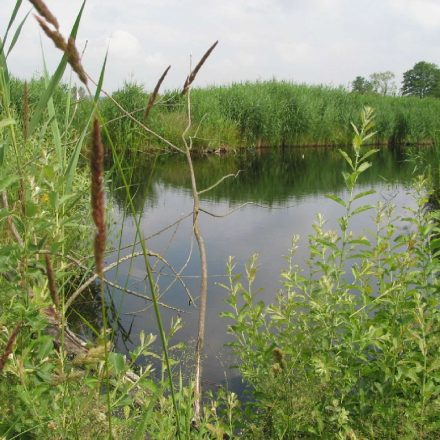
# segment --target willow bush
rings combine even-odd
[[[415,184],[417,206],[402,217],[396,215],[391,205],[381,203],[375,207],[361,203],[371,191],[357,192],[356,180],[371,164],[368,160],[377,150],[362,151],[360,147],[371,135],[371,112],[363,113],[362,129],[355,134],[353,156],[341,151],[351,171],[343,172],[348,195],[345,200],[333,195],[328,196],[345,209],[345,214],[339,218],[339,230],[327,229],[323,217],[318,215],[309,243],[310,255],[306,263],[307,270],[301,270],[294,260],[297,238],[293,240],[286,269],[281,275],[284,287],[273,304],[267,305],[257,299],[252,287],[257,267],[253,257],[246,270],[247,284],[243,284],[235,273],[233,259],[229,261],[228,303],[232,310],[223,314],[232,321],[228,331],[235,337],[231,347],[239,360],[239,368],[253,395],[248,404],[247,435],[251,438],[348,438],[352,439],[377,438],[438,438],[440,431],[438,414],[440,407],[440,315],[438,241],[438,214],[425,212],[424,182],[419,178]],[[356,235],[350,228],[358,215],[374,214],[376,230]],[[407,225],[403,232],[395,223]]]

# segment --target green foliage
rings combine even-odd
[[[239,276],[234,274],[234,260],[229,260],[229,305],[232,310],[223,315],[232,320],[229,330],[235,339],[231,345],[240,362],[239,367],[244,379],[253,392],[253,398],[248,405],[248,438],[423,438],[436,439],[440,433],[438,418],[440,396],[439,339],[440,307],[438,274],[440,266],[430,238],[437,233],[433,215],[424,213],[425,200],[419,191],[416,197],[418,207],[408,210],[408,217],[396,218],[391,205],[379,204],[375,210],[376,230],[358,235],[349,228],[361,213],[374,212],[373,207],[361,202],[369,192],[356,192],[356,180],[372,164],[368,161],[376,150],[362,151],[361,146],[371,135],[371,113],[367,111],[363,114],[361,130],[355,129],[352,156],[341,152],[351,171],[343,172],[348,194],[345,199],[330,197],[345,208],[345,213],[339,220],[339,231],[326,229],[324,218],[318,215],[313,235],[309,237],[310,256],[307,262],[308,271],[302,271],[294,260],[297,238],[293,240],[287,268],[282,274],[283,287],[274,304],[266,305],[258,300],[252,286],[257,269],[255,256],[247,266],[247,285],[243,285]],[[407,232],[400,234],[395,226],[398,221],[408,224]],[[418,180],[415,188],[422,192],[424,182]]]
[[[440,69],[433,63],[432,63],[422,61],[415,64],[413,68],[407,71],[403,75],[403,79],[401,91],[403,95],[414,96],[421,98],[432,96],[435,97],[440,97]]]
[[[422,102],[414,97],[379,96],[392,93],[393,85],[389,72],[373,74],[371,82],[359,76],[352,85],[354,94],[344,90],[321,86],[309,86],[277,81],[233,84],[229,86],[193,89],[191,93],[191,104],[193,123],[189,134],[193,139],[194,147],[208,150],[266,145],[271,146],[298,145],[334,145],[349,144],[351,140],[351,120],[357,121],[361,109],[367,105],[375,108],[377,135],[371,142],[391,144],[428,142],[433,140],[436,130],[440,130],[440,102],[436,99],[427,99]],[[169,91],[160,96],[145,122],[143,115],[149,95],[139,83],[125,83],[123,87],[112,94],[112,98],[124,107],[130,114],[177,146],[181,145],[181,135],[187,126],[186,103],[178,91]],[[159,146],[164,147],[155,136],[145,131],[143,127],[125,115],[109,98],[105,96],[99,103],[108,134],[120,152],[125,152],[129,149],[143,151]],[[71,128],[80,132],[87,123],[94,101],[63,85],[59,85],[53,89],[53,99],[56,117],[61,127],[65,122],[58,115],[63,113],[66,103],[70,102]],[[11,79],[11,101],[13,106],[20,114],[23,106],[23,83],[16,79]],[[31,111],[36,107],[45,80],[33,80],[29,85]]]
[[[361,76],[357,76],[351,85],[352,87],[352,92],[361,93],[359,94],[364,94],[372,92],[373,90],[372,84],[365,78]]]
[[[395,77],[394,73],[390,71],[386,71],[384,72],[375,72],[370,75],[370,83],[373,91],[378,94],[384,96],[388,95],[392,95],[396,93],[396,86],[394,81]]]

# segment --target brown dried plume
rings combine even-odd
[[[17,324],[10,336],[7,343],[3,353],[0,357],[0,372],[3,370],[7,360],[9,356],[12,352],[13,345],[17,337],[19,331],[21,327],[21,323]]]
[[[58,311],[60,307],[60,303],[58,294],[56,286],[55,278],[51,262],[49,255],[45,254],[46,270],[46,272],[48,280],[48,286],[51,298],[54,305]]]
[[[82,83],[87,86],[87,76],[81,63],[81,59],[78,51],[75,44],[75,40],[71,37],[69,37],[67,45],[66,55],[68,59],[68,61],[72,68],[77,74]]]
[[[58,28],[54,30],[49,27],[47,22],[41,17],[35,14],[35,18],[36,18],[40,26],[44,32],[53,42],[57,48],[64,52],[68,62],[83,84],[87,86],[87,76],[84,69],[82,65],[80,56],[75,44],[75,39],[71,37],[66,41],[63,35],[59,32]]]
[[[159,79],[154,89],[152,94],[151,94],[147,105],[144,114],[144,115],[145,120],[148,116],[150,111],[154,104],[158,94],[160,88],[167,74],[171,67],[171,65],[169,65],[163,73],[162,75]]]
[[[62,34],[57,30],[52,30],[47,24],[45,20],[41,17],[37,15],[35,15],[35,17],[45,34],[52,40],[56,47],[64,52],[66,52],[67,46],[66,42]]]
[[[94,249],[96,269],[96,273],[101,277],[103,276],[104,264],[104,256],[106,241],[105,208],[103,182],[104,158],[104,147],[102,143],[100,129],[99,121],[95,118],[93,125],[90,160],[91,166],[91,199],[92,215],[96,228],[96,233],[94,243]]]
[[[182,96],[186,94],[188,91],[191,85],[195,79],[198,72],[212,52],[217,45],[218,43],[218,39],[206,52],[200,60],[196,66],[190,73],[186,79],[181,94]]]
[[[44,17],[47,22],[52,24],[58,31],[59,29],[59,24],[56,18],[51,12],[42,0],[29,0],[30,2],[42,17]]]

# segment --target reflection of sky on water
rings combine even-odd
[[[295,260],[300,264],[308,257],[307,236],[313,232],[312,225],[319,211],[328,220],[327,227],[337,228],[336,218],[343,213],[343,208],[323,195],[303,195],[294,197],[275,207],[270,208],[248,205],[226,217],[215,218],[205,214],[201,214],[201,228],[207,245],[208,267],[210,275],[224,275],[227,260],[230,255],[235,257],[238,272],[243,272],[243,266],[252,254],[259,253],[259,270],[254,289],[261,288],[258,298],[270,303],[280,288],[280,271],[286,264],[284,257],[288,252],[292,236],[297,233],[301,238]],[[227,321],[219,317],[219,312],[227,310],[225,302],[227,292],[215,283],[227,281],[222,277],[214,277],[209,280],[205,372],[205,379],[210,383],[222,383],[226,373],[233,389],[237,389],[239,382],[236,371],[228,368],[232,361],[224,344],[231,339],[226,333]],[[154,208],[148,208],[141,221],[143,233],[147,236],[161,229],[192,210],[192,200],[187,191],[156,184],[155,193],[160,195]],[[191,247],[191,218],[187,218],[177,226],[148,241],[148,248],[159,253],[178,270],[186,263]],[[151,305],[140,299],[113,291],[114,301],[121,313],[121,323],[127,331],[131,326],[131,344],[137,344],[139,331],[158,333]],[[197,310],[188,306],[188,298],[181,285],[177,282],[161,300],[168,304],[186,310],[182,316],[184,325],[176,336],[175,341],[194,341],[197,331]],[[140,292],[146,292],[145,269],[142,257],[133,261],[124,263],[110,274],[118,283]],[[378,192],[363,199],[359,203],[375,203],[380,200],[391,200],[397,207],[396,213],[401,212],[404,205],[415,205],[402,185],[378,183],[374,186]],[[360,232],[372,226],[373,210],[354,218],[352,225],[353,231]],[[204,200],[203,208],[218,214],[225,213],[236,206],[227,201],[213,202]],[[126,217],[122,232],[122,245],[133,243],[135,231],[133,220]],[[184,272],[186,276],[197,275],[199,268],[198,251],[194,242],[193,254]],[[163,271],[160,280],[161,290],[165,289],[172,280],[171,272],[159,262],[155,269]],[[193,296],[198,296],[198,280],[190,277],[184,279]],[[162,309],[164,321],[169,325],[169,320],[177,313]],[[122,224],[122,213],[115,212],[116,224]],[[357,188],[361,191],[368,190],[371,186]],[[126,315],[146,308],[135,315]],[[125,350],[120,339],[119,348]],[[345,193],[338,193],[344,199]]]

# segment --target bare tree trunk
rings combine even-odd
[[[191,155],[191,146],[185,140],[186,156],[191,177],[191,181],[193,200],[193,232],[198,244],[201,267],[201,280],[199,294],[199,311],[198,332],[196,344],[195,375],[195,419],[198,420],[201,414],[201,397],[202,391],[201,387],[202,369],[202,360],[204,345],[207,298],[207,278],[208,274],[207,265],[206,249],[204,240],[200,230],[199,222],[200,202]],[[191,126],[189,121],[188,129]]]

